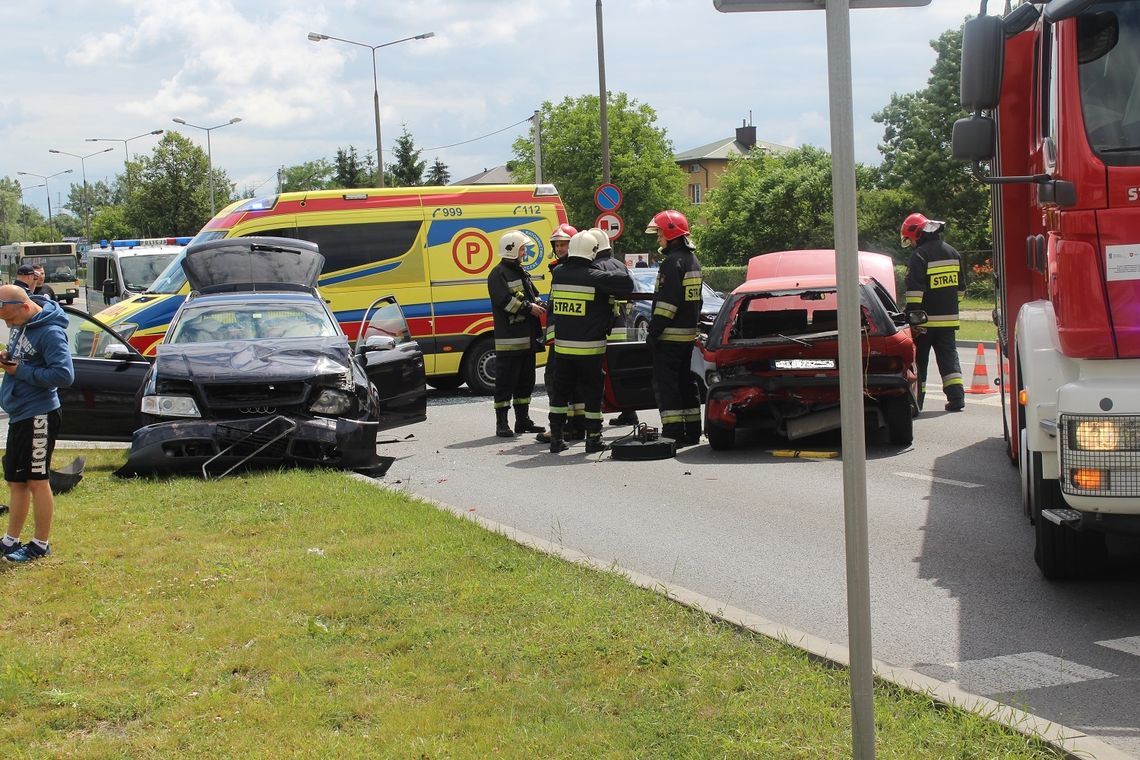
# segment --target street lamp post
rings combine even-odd
[[[34,189],[40,187],[46,187],[46,183],[41,183],[39,184],[19,187],[20,193],[20,201],[21,221],[23,229],[23,236],[25,240],[28,238],[27,225],[27,205],[22,203],[23,191],[30,189]]]
[[[241,117],[236,117],[224,123],[210,127],[205,127],[189,123],[182,119],[178,118],[173,119],[174,122],[182,125],[204,130],[207,135],[208,161],[208,177],[210,196],[211,217],[215,214],[214,180],[212,170],[212,151],[210,135],[211,130],[238,123],[242,121]]]
[[[372,54],[372,63],[374,79],[374,112],[376,139],[376,152],[378,167],[378,187],[384,187],[384,171],[381,144],[381,126],[378,87],[378,78],[376,60],[376,51],[381,48],[412,40],[426,39],[434,36],[435,32],[429,32],[376,45],[372,45],[328,35],[311,32],[307,36],[310,41],[319,42],[326,40],[333,40],[370,49]]]
[[[137,135],[133,137],[124,139],[118,138],[85,138],[86,141],[105,141],[122,142],[124,147],[124,174],[126,185],[126,192],[129,197],[130,193],[129,153],[128,148],[129,141],[150,135],[158,135],[163,134],[164,130],[158,129]]]
[[[32,176],[43,180],[47,198],[47,206],[49,221],[49,236],[52,240],[48,242],[54,242],[54,232],[50,200],[50,189],[48,186],[48,180],[55,177],[63,174],[72,173],[73,169],[69,169],[50,175],[41,175],[34,173],[22,171],[17,171],[18,175]]]
[[[85,159],[99,154],[109,152],[115,149],[111,147],[85,155],[81,155],[55,149],[49,149],[49,153],[65,155],[77,158],[81,161],[81,166],[83,185],[83,208],[85,237],[88,242],[91,240],[89,215],[90,207],[88,188],[85,171]]]

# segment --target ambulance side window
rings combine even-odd
[[[424,222],[415,220],[301,227],[297,228],[296,237],[316,243],[325,259],[324,273],[333,272],[397,258],[407,253],[413,247]]]

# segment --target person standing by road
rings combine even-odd
[[[612,243],[608,234],[599,228],[590,229],[599,243],[599,249],[594,261],[593,266],[600,269],[628,273],[628,267],[612,255]],[[624,341],[628,339],[628,316],[627,312],[629,301],[621,299],[611,299],[613,311],[613,320],[609,334],[608,341]],[[629,425],[633,426],[639,423],[637,412],[633,410],[627,410],[620,413],[618,417],[610,420],[609,425]]]
[[[535,354],[543,348],[541,318],[545,311],[529,273],[521,266],[524,252],[531,239],[521,231],[511,230],[502,235],[499,242],[500,263],[490,271],[487,282],[493,317],[496,358],[496,376],[494,398],[497,436],[510,438],[523,433],[542,433],[545,429],[535,424],[529,417],[529,407],[535,383]],[[514,431],[509,425],[508,413],[513,404],[515,413]]]
[[[959,300],[965,288],[964,263],[958,251],[941,239],[946,222],[929,219],[921,213],[912,213],[904,221],[901,228],[901,243],[904,248],[915,247],[909,260],[906,278],[905,307],[907,311],[922,309],[927,313],[927,322],[920,327],[914,328],[919,380],[919,410],[923,406],[930,351],[933,347],[946,399],[945,410],[955,412],[964,410],[965,389],[956,344],[956,333],[959,326]]]
[[[71,385],[75,376],[66,335],[67,317],[59,305],[47,298],[29,295],[18,285],[0,285],[0,316],[11,330],[8,347],[0,353],[0,367],[5,372],[0,387],[0,405],[9,417],[7,441],[3,462],[4,475],[9,488],[9,518],[6,533],[0,542],[5,562],[20,564],[46,557],[51,553],[49,542],[54,506],[54,499],[49,480],[51,460],[62,417],[57,389]],[[30,508],[34,508],[35,531],[33,540],[23,545],[19,539]]]
[[[548,264],[548,270],[551,278],[557,268],[563,264],[566,259],[571,238],[579,231],[568,223],[561,223],[551,234],[550,241],[554,257]],[[572,395],[567,401],[567,415],[564,433],[564,440],[583,440],[585,436],[584,423],[584,406],[579,404]],[[552,350],[556,333],[555,326],[555,315],[549,310],[547,314],[546,344],[549,349],[544,370],[544,383],[548,394],[552,391],[557,363],[557,354]],[[537,434],[536,442],[550,444],[550,434],[544,431]]]
[[[600,244],[589,230],[576,233],[571,239],[567,259],[554,272],[551,288],[551,310],[558,322],[553,351],[558,355],[554,386],[550,394],[550,452],[557,453],[567,448],[563,436],[569,400],[572,396],[585,404],[586,453],[604,452],[607,448],[601,437],[601,404],[603,388],[602,366],[612,319],[611,297],[629,296],[635,286],[628,272],[599,269],[592,265]]]
[[[660,260],[656,289],[646,341],[652,357],[654,388],[661,416],[663,436],[674,439],[679,446],[699,444],[701,434],[701,415],[699,389],[690,369],[693,347],[697,336],[702,298],[702,273],[689,232],[689,223],[682,213],[674,210],[666,210],[655,215],[646,229],[647,233],[656,234]]]
[[[54,301],[58,300],[53,288],[46,284],[46,274],[43,266],[36,263],[33,267],[36,286],[31,294],[38,295],[42,295]]]

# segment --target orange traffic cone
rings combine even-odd
[[[997,391],[990,385],[987,375],[983,343],[979,342],[977,348],[976,360],[974,368],[972,382],[970,387],[966,389],[966,393],[975,394],[989,394]]]

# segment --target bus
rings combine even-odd
[[[36,242],[22,242],[0,246],[0,274],[6,283],[14,282],[18,269],[22,264],[41,265],[45,273],[45,285],[51,286],[56,295],[56,300],[72,304],[79,295],[78,262],[76,246],[75,242],[48,243]]]

